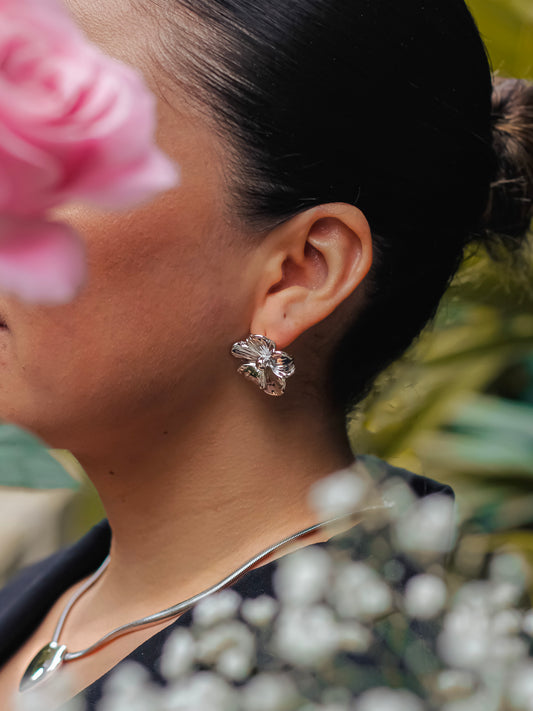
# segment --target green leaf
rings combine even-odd
[[[453,434],[441,432],[435,432],[420,438],[416,445],[417,453],[433,466],[448,466],[472,475],[476,472],[485,476],[501,476],[502,472],[508,475],[521,475],[530,479],[533,472],[533,452],[526,442],[507,442],[480,435],[476,436],[464,434]]]
[[[533,13],[530,0],[469,0],[468,4],[478,24],[491,56],[494,68],[507,75],[531,77],[533,69],[531,61],[531,39],[533,35]]]
[[[511,449],[518,447],[530,452],[532,465],[533,463],[533,407],[525,403],[517,402],[487,395],[479,395],[463,403],[456,413],[450,425],[454,430],[468,434],[477,434],[479,438],[496,442]]]
[[[49,452],[45,445],[36,437],[24,430],[16,426],[3,423],[0,427],[0,485],[14,487],[20,487],[34,489],[73,489],[78,488],[78,484]]]

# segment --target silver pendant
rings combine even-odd
[[[55,642],[51,642],[38,652],[27,668],[23,676],[19,686],[19,691],[23,692],[40,684],[48,678],[62,666],[65,654],[67,649],[65,645],[61,645]]]

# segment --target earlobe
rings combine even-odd
[[[331,204],[314,208],[298,215],[282,225],[269,235],[270,241],[267,245],[268,256],[263,263],[263,280],[251,326],[251,333],[260,333],[272,339],[280,348],[284,348],[306,331],[330,315],[362,282],[369,270],[372,262],[372,241],[370,228],[364,214],[354,206],[343,204]]]

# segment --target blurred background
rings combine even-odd
[[[515,265],[509,258],[496,261],[479,249],[468,254],[458,274],[444,298],[437,317],[403,359],[381,376],[372,395],[356,409],[349,426],[355,452],[373,454],[392,463],[454,486],[464,533],[455,562],[463,574],[475,574],[485,551],[510,550],[533,563],[533,238],[529,248]],[[67,451],[46,450],[30,436],[8,425],[1,425],[0,436],[0,585],[20,567],[79,537],[104,515],[96,494],[75,460]],[[533,79],[533,3],[529,0],[469,0],[492,60],[493,69],[501,74]]]
[[[374,392],[354,415],[350,431],[357,450],[374,454],[394,464],[449,484],[455,489],[462,526],[461,542],[454,561],[456,573],[467,577],[481,574],[488,555],[495,552],[510,552],[533,566],[533,236],[530,232],[529,244],[515,263],[503,254],[497,262],[482,249],[469,253],[442,302],[436,319],[424,332],[405,357],[382,375]],[[533,3],[529,0],[467,0],[490,54],[494,73],[533,80]],[[533,590],[533,580],[529,581],[530,595]]]

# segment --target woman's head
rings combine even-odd
[[[289,5],[282,0],[266,3],[250,0],[135,0],[137,6],[151,12],[161,32],[153,53],[163,72],[201,107],[213,127],[232,150],[228,180],[237,210],[245,224],[268,228],[314,205],[341,202],[359,206],[368,220],[373,236],[374,262],[365,284],[366,307],[352,312],[352,326],[333,355],[332,371],[336,401],[349,405],[361,398],[377,373],[405,350],[435,311],[440,298],[462,258],[464,245],[473,237],[485,237],[488,227],[515,237],[523,236],[531,215],[533,156],[533,88],[525,82],[500,84],[494,98],[489,62],[476,26],[463,0],[410,0],[400,3],[387,0],[299,0]],[[514,120],[506,120],[506,111],[514,101]],[[518,163],[524,180],[516,182]],[[521,136],[515,130],[522,115]],[[487,208],[491,182],[495,185]]]
[[[284,399],[314,389],[332,393],[340,406],[359,399],[380,370],[403,352],[434,312],[472,234],[482,234],[490,184],[497,179],[498,165],[493,148],[492,86],[489,65],[477,29],[463,1],[300,0],[293,2],[246,0],[68,0],[67,4],[87,32],[109,52],[141,68],[160,98],[159,145],[182,165],[183,185],[133,213],[108,215],[76,206],[60,212],[86,236],[90,269],[88,286],[73,303],[61,308],[27,308],[9,302],[6,314],[17,353],[4,353],[14,373],[2,397],[2,414],[39,432],[52,443],[73,448],[85,438],[138,423],[169,420],[191,401],[213,398],[228,379],[240,388],[229,348],[250,331],[263,333],[300,359]],[[522,233],[531,207],[531,171],[528,201],[519,225],[509,226],[509,210],[496,187],[491,204],[504,216],[497,226],[513,234]],[[530,85],[525,85],[523,103],[533,104]],[[267,399],[245,383],[247,397]],[[516,177],[516,163],[507,163],[505,175]]]

